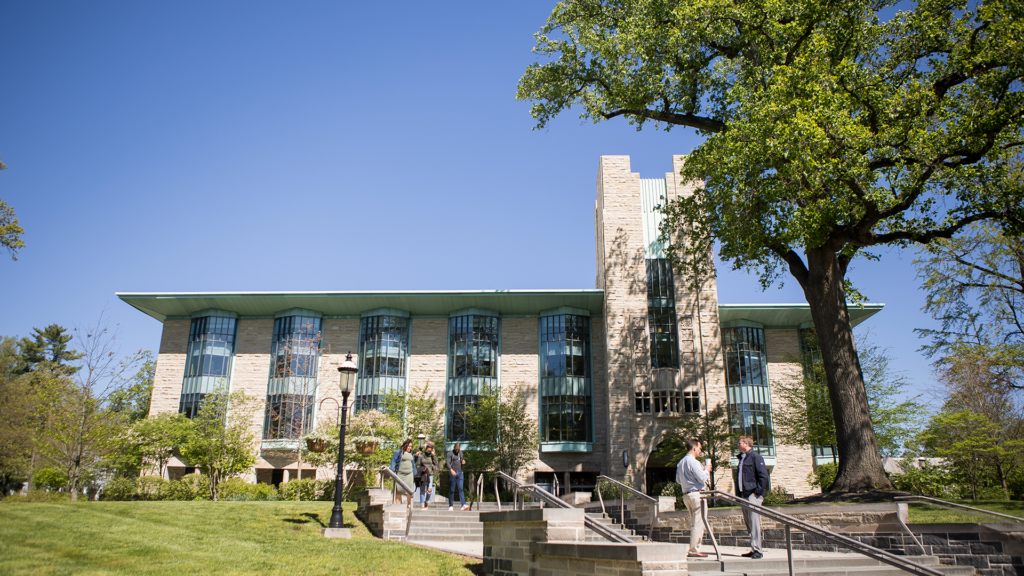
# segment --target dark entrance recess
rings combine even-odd
[[[653,492],[655,485],[668,481],[675,482],[675,468],[676,462],[672,462],[668,461],[668,455],[661,451],[661,443],[652,452],[648,458],[645,470],[645,490],[648,495],[657,496]]]
[[[271,472],[271,484],[278,488],[283,481],[284,475],[284,469],[273,469]]]

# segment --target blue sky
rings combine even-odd
[[[671,154],[685,154],[701,142],[692,130],[637,132],[621,119],[595,125],[564,114],[543,131],[533,130],[528,103],[514,101],[516,83],[533,56],[533,34],[546,20],[554,2],[338,3],[245,3],[1,2],[0,8],[0,154],[10,169],[0,173],[0,197],[13,207],[26,231],[18,262],[0,257],[0,335],[27,335],[34,326],[93,323],[104,308],[121,329],[122,351],[158,348],[161,324],[115,299],[118,291],[195,291],[594,288],[593,209],[599,155],[631,155],[633,172],[657,178],[671,170]],[[920,309],[924,299],[912,266],[912,252],[882,251],[882,261],[857,263],[850,276],[870,299],[888,306],[868,323],[878,344],[892,348],[897,363],[923,390],[932,376],[913,329],[935,325]],[[804,302],[796,281],[761,293],[755,277],[720,269],[719,292],[721,302]]]

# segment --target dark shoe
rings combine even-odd
[[[754,551],[750,551],[748,552],[740,555],[743,557],[752,557],[755,553]]]
[[[688,553],[687,556],[689,558],[704,558],[708,557],[708,554],[704,553]]]
[[[759,559],[763,558],[763,554],[760,552],[753,552],[753,554],[749,557],[752,559]]]

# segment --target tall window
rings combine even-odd
[[[382,396],[391,391],[403,392],[405,388],[406,367],[409,350],[409,318],[385,315],[362,317],[360,327],[360,367],[356,384],[355,411],[380,409]]]
[[[449,318],[448,380],[446,409],[447,413],[447,438],[454,441],[469,439],[466,423],[466,410],[477,402],[485,386],[497,386],[498,373],[499,319],[491,316],[469,315]]]
[[[731,431],[734,436],[749,435],[754,439],[754,448],[763,455],[774,456],[775,450],[772,433],[772,421],[765,349],[765,338],[763,329],[750,327],[723,328],[723,339],[726,361],[726,390],[731,422]]]
[[[310,431],[313,422],[313,408],[315,403],[321,339],[321,317],[295,315],[275,318],[271,352],[272,362],[268,384],[267,402],[264,425],[264,439],[296,439]]]
[[[592,396],[590,366],[590,348],[589,317],[570,314],[540,317],[540,400],[541,434],[544,441],[555,442],[591,442]]]
[[[679,368],[679,361],[677,321],[674,300],[674,283],[672,269],[667,259],[647,259],[648,320],[650,335],[650,352],[652,368]]]
[[[799,336],[801,355],[801,361],[804,379],[813,381],[823,384],[824,373],[821,369],[822,357],[815,329],[799,329]],[[818,459],[830,459],[837,463],[837,447],[830,445],[821,446],[812,444],[812,456]]]
[[[178,411],[191,418],[197,413],[202,399],[219,386],[226,388],[229,382],[237,325],[236,319],[231,317],[207,316],[192,319],[189,336],[189,343],[184,377]]]

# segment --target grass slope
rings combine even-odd
[[[319,532],[330,519],[331,503],[317,502],[91,502],[48,504],[0,502],[0,574],[27,575],[90,574],[258,574],[281,573],[295,576],[303,574],[443,575],[470,576],[474,565],[463,558],[374,538],[353,515],[355,504],[345,504],[345,524],[352,529],[352,540],[324,539]]]
[[[982,517],[925,505],[911,504],[909,509],[910,523],[993,523],[1014,522],[1007,519],[1000,519],[993,517]],[[948,500],[954,503],[1018,517],[1024,518],[1024,501]]]

